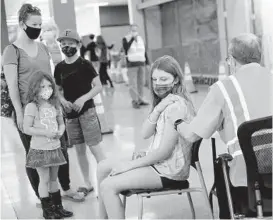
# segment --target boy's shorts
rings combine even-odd
[[[74,145],[86,143],[89,146],[94,146],[98,144],[102,141],[101,127],[100,124],[95,108],[90,108],[77,118],[71,119],[66,119],[66,128],[70,145]]]

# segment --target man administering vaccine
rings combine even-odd
[[[240,213],[245,213],[244,210],[247,205],[247,185],[246,166],[239,144],[237,134],[237,129],[243,122],[272,115],[272,102],[273,98],[272,91],[273,75],[265,68],[260,65],[262,56],[261,51],[261,46],[259,38],[252,34],[243,34],[232,39],[229,47],[227,61],[232,74],[223,81],[219,81],[210,87],[210,90],[197,115],[189,124],[180,120],[176,120],[178,116],[173,116],[173,122],[179,134],[189,141],[194,142],[201,138],[208,139],[218,130],[221,138],[228,148],[228,152],[232,155],[233,159],[229,165],[229,175],[231,183],[231,193],[234,206],[235,212]],[[221,165],[217,163],[216,172],[216,187],[221,219],[225,219],[230,218],[227,197],[225,190],[225,185]]]

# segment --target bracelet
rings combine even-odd
[[[150,118],[150,114],[147,119],[149,123],[153,125],[157,124],[157,120],[156,122],[151,121]]]

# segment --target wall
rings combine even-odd
[[[51,13],[54,17],[54,19],[60,30],[61,31],[65,30],[66,29],[72,29],[77,30],[76,20],[75,9],[74,0],[67,0],[66,3],[61,3],[61,0],[49,0]]]
[[[115,6],[99,7],[100,23],[101,27],[109,26],[122,25],[128,25],[129,23],[128,5],[121,5],[119,6]]]
[[[155,49],[162,48],[162,28],[160,8],[159,6],[153,6],[155,7],[151,7],[144,10],[145,21],[146,25],[147,37],[147,41],[146,43],[148,47],[150,50]]]
[[[92,6],[94,7],[83,8],[85,7],[79,8],[81,9],[76,10],[76,15],[77,29],[80,35],[80,36],[89,35],[92,33],[96,35],[98,35],[101,33],[100,26],[99,7],[97,6]]]
[[[107,27],[102,27],[101,29],[101,33],[105,40],[107,44],[108,45],[115,44],[115,46],[118,50],[119,49],[122,47],[122,38],[126,35],[128,34],[129,26],[127,25],[123,26],[119,26]]]
[[[221,58],[218,28],[218,21],[216,0],[184,0],[182,1],[176,1],[160,5],[160,9],[162,28],[162,48],[155,49],[151,49],[152,59],[153,60],[160,56],[167,54],[175,57],[183,68],[186,61],[189,63],[193,74],[218,75],[218,66]],[[148,39],[154,36],[153,32],[148,31]]]

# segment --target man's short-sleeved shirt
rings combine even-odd
[[[251,120],[272,115],[273,113],[272,105],[273,99],[272,89],[273,81],[273,75],[265,68],[256,63],[252,63],[242,66],[234,75],[240,86],[245,99],[249,114]],[[197,115],[190,124],[191,131],[203,138],[208,138],[212,136],[215,131],[219,131],[220,136],[225,143],[230,140],[230,136],[232,136],[234,128],[229,114],[227,113],[229,110],[224,97],[218,85],[212,85],[206,98],[199,110]]]
[[[89,92],[92,88],[92,82],[94,78],[98,76],[92,64],[87,60],[81,57],[79,57],[75,62],[71,64],[66,64],[65,60],[61,62],[56,66],[54,74],[55,81],[57,85],[62,87],[65,99],[73,103],[79,98]],[[95,107],[93,99],[89,99],[91,100],[86,101],[80,113],[73,111],[66,116],[69,118],[76,118],[90,108]]]
[[[44,44],[39,42],[38,44],[37,42],[38,50],[37,56],[33,57],[28,56],[28,54],[22,49],[21,48],[15,49],[15,47],[11,45],[8,45],[3,52],[2,63],[3,66],[8,65],[16,65],[18,68],[18,84],[21,103],[22,103],[24,107],[27,103],[26,99],[28,91],[30,79],[36,73],[41,71],[47,73],[51,76],[50,56],[48,50]],[[7,74],[9,73],[4,73]]]

